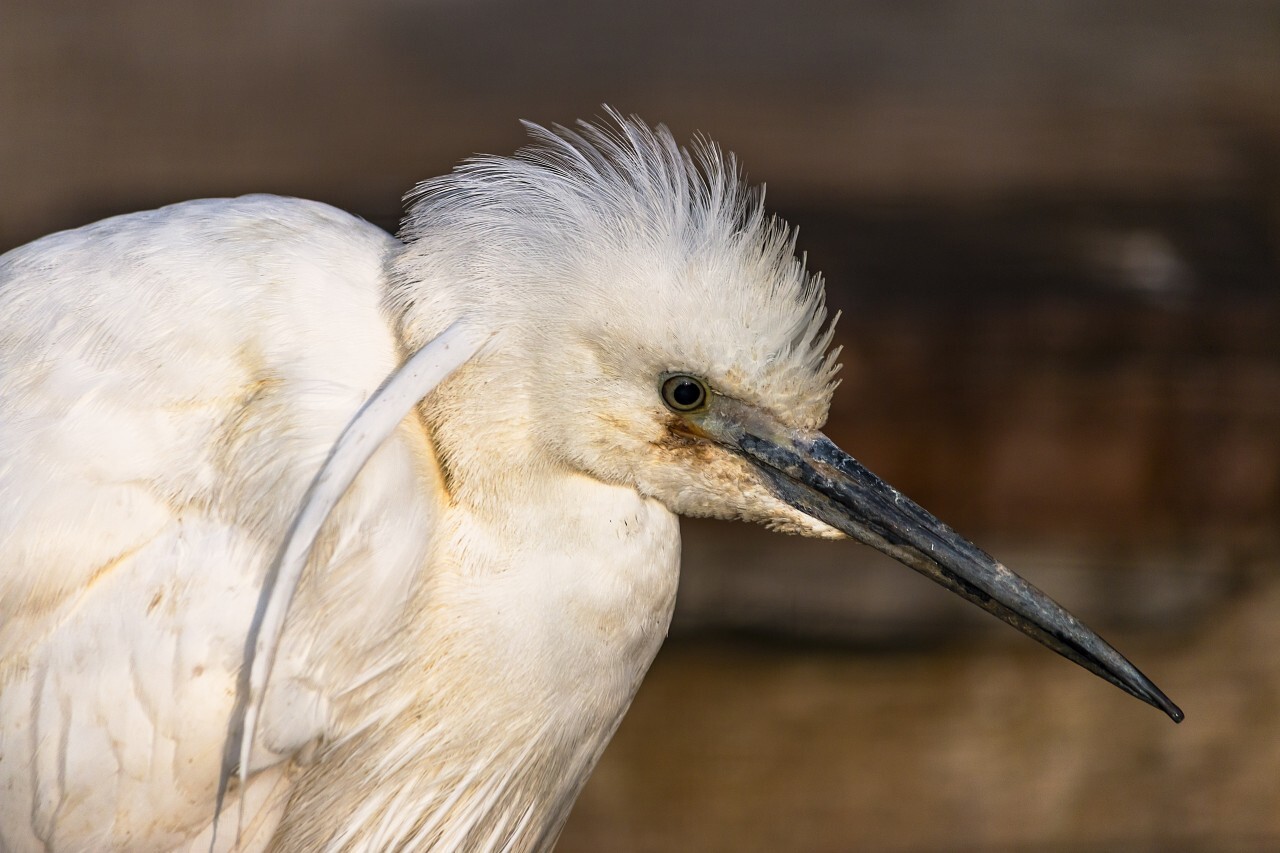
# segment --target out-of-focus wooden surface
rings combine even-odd
[[[394,217],[407,186],[476,151],[507,152],[523,138],[515,119],[566,122],[599,114],[602,101],[668,124],[683,137],[699,129],[730,145],[776,196],[844,204],[856,199],[973,201],[1047,192],[1159,195],[1191,189],[1259,194],[1280,175],[1274,141],[1280,133],[1280,13],[1274,0],[1058,0],[1030,5],[1004,0],[928,0],[919,3],[735,0],[662,0],[631,6],[575,0],[288,0],[270,4],[237,0],[209,4],[72,0],[60,3],[10,2],[0,14],[0,180],[0,245],[7,246],[92,215],[199,195],[259,191],[308,193],[372,215]]]
[[[701,129],[737,152],[828,280],[847,366],[828,430],[847,450],[1100,628],[1186,708],[1180,727],[869,550],[849,543],[802,542],[723,522],[686,524],[685,572],[673,635],[570,821],[560,847],[565,850],[1280,850],[1280,184],[1280,3],[1257,0],[1090,0],[1086,2],[738,2],[618,4],[373,0],[195,3],[9,3],[0,14],[0,249],[101,216],[199,196],[268,191],[329,200],[393,229],[404,190],[475,151],[507,153],[523,139],[516,118],[563,122],[598,115],[602,101],[670,125],[681,138]]]
[[[1211,622],[1154,632],[1120,631],[1113,637],[1183,702],[1189,718],[1181,727],[1061,661],[1044,662],[1044,652],[1028,643],[962,641],[934,648],[877,653],[696,643],[672,644],[662,655],[571,819],[561,851],[733,850],[738,851],[1263,851],[1276,849],[1280,833],[1280,722],[1280,661],[1270,651],[1280,639],[1280,587],[1270,582],[1217,609]]]

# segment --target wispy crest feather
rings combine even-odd
[[[480,156],[467,161],[450,174],[420,183],[406,198],[409,210],[400,235],[409,244],[421,244],[416,256],[441,271],[469,270],[481,288],[540,288],[546,305],[594,301],[613,317],[644,313],[652,328],[635,329],[637,338],[663,339],[675,328],[689,332],[687,359],[712,371],[735,392],[788,405],[797,422],[812,426],[824,420],[836,373],[838,351],[829,352],[835,321],[828,325],[821,277],[809,274],[795,252],[795,231],[765,210],[763,189],[749,187],[735,158],[705,137],[697,136],[688,149],[679,145],[665,126],[652,127],[608,108],[605,122],[546,127],[526,122],[532,141],[512,157]]]

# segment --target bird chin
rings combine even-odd
[[[846,535],[832,526],[805,515],[798,515],[793,519],[773,519],[764,522],[764,526],[776,533],[785,533],[801,537],[809,537],[815,539],[847,539]]]
[[[807,537],[836,540],[849,538],[846,534],[822,521],[808,515],[781,501],[775,501],[768,518],[760,519],[766,528],[774,532]]]

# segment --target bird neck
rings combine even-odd
[[[574,800],[620,721],[667,631],[678,577],[678,520],[663,506],[627,487],[607,484],[555,462],[522,427],[521,388],[508,382],[500,407],[476,393],[479,383],[462,390],[464,402],[446,409],[459,395],[434,395],[447,402],[424,405],[423,418],[450,494],[432,529],[427,572],[409,607],[401,640],[402,658],[385,675],[343,699],[341,730],[313,770],[304,768],[292,795],[294,799],[276,838],[280,849],[315,849],[365,844],[371,849],[547,849],[553,844]],[[354,820],[344,807],[352,790],[361,790],[362,806]],[[290,814],[313,816],[309,822],[290,822]]]
[[[478,515],[459,504],[444,515],[433,566],[408,621],[404,661],[352,703],[358,723],[301,776],[277,839],[280,849],[325,849],[367,843],[370,849],[550,849],[579,792],[623,716],[667,631],[678,577],[678,532],[675,518],[661,506],[624,489],[576,478],[559,483],[548,504],[570,499],[571,512],[543,516],[542,523],[510,528],[504,516]],[[362,806],[355,820],[342,805],[354,790],[361,791]],[[310,823],[290,823],[291,814],[312,816]]]

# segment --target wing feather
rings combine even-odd
[[[400,244],[381,230],[323,204],[265,196],[188,203],[105,221],[40,240],[0,257],[0,791],[0,850],[173,847],[208,829],[247,636],[264,578],[314,475],[355,412],[402,360],[383,308],[385,264]],[[426,549],[437,491],[422,427],[406,421],[369,461],[323,533],[326,587],[307,589],[288,616],[290,627],[265,694],[255,771],[278,764],[326,731],[337,680],[368,669],[367,659],[333,660],[344,645],[381,643],[368,626],[394,625]],[[355,595],[364,608],[333,608]]]

